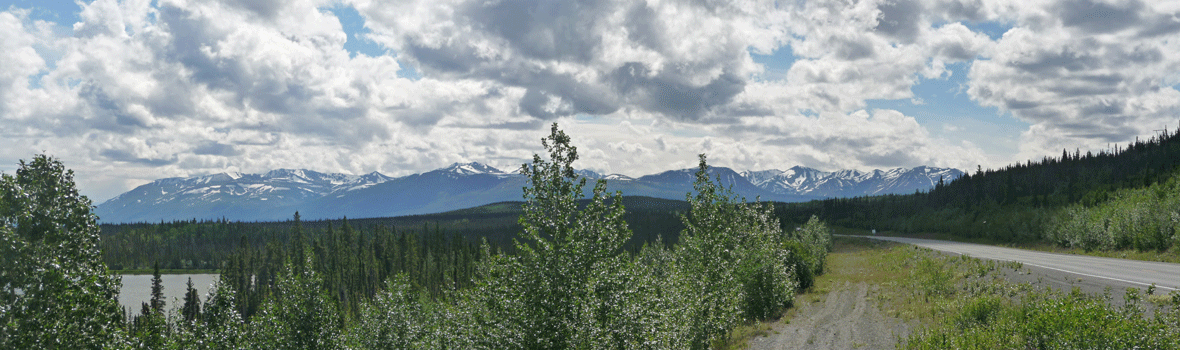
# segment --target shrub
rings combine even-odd
[[[970,299],[965,303],[957,314],[953,317],[952,322],[957,329],[964,329],[989,325],[998,315],[1002,309],[1002,300],[993,296],[981,296]]]

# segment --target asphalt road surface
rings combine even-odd
[[[1094,279],[1104,280],[1111,285],[1133,286],[1141,289],[1153,284],[1161,291],[1180,290],[1180,264],[1131,260],[1077,255],[1051,253],[960,242],[897,237],[871,236],[847,236],[851,237],[861,237],[905,243],[940,251],[966,255],[972,257],[1002,261],[1016,261],[1026,265]]]

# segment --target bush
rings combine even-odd
[[[952,322],[956,328],[963,330],[970,328],[989,325],[998,315],[1002,308],[1002,300],[993,296],[983,296],[970,299],[953,318]]]
[[[699,296],[685,304],[692,322],[690,347],[703,348],[727,335],[739,319],[756,320],[776,317],[793,302],[796,290],[804,279],[810,286],[815,275],[822,272],[823,260],[831,246],[830,231],[814,217],[803,229],[789,236],[782,231],[778,220],[773,217],[773,207],[759,203],[748,203],[709,178],[705,156],[701,155],[694,185],[695,194],[688,197],[691,210],[682,219],[686,227],[676,248],[678,272],[687,294]]]
[[[1091,206],[1073,205],[1060,210],[1048,227],[1045,236],[1050,242],[1063,246],[1080,248],[1088,251],[1097,250],[1135,249],[1140,251],[1153,250],[1164,251],[1176,245],[1176,235],[1180,222],[1176,218],[1180,209],[1180,174],[1165,183],[1152,185],[1144,188],[1120,190],[1106,197],[1106,201],[1095,203]]]
[[[799,289],[804,290],[810,289],[814,284],[814,280],[816,276],[816,269],[814,264],[815,258],[811,255],[811,251],[802,242],[794,240],[789,240],[783,243],[783,249],[789,252],[784,263],[794,271],[795,277],[798,283]]]

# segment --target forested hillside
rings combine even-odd
[[[789,221],[816,215],[835,225],[854,228],[885,230],[903,233],[943,233],[966,238],[980,238],[998,241],[1030,241],[1047,240],[1057,244],[1092,249],[1167,249],[1177,244],[1176,234],[1180,196],[1177,187],[1177,167],[1180,163],[1180,133],[1164,132],[1157,136],[1096,153],[1064,150],[1060,157],[1050,157],[1010,165],[1001,169],[979,169],[952,182],[940,184],[930,191],[906,195],[892,195],[836,199],[778,205],[782,220]]]
[[[101,225],[103,259],[114,270],[145,270],[160,262],[163,269],[221,269],[234,251],[248,248],[254,251],[264,251],[269,244],[290,244],[293,238],[302,233],[308,240],[324,240],[347,225],[363,241],[370,241],[381,235],[412,236],[419,242],[435,239],[453,240],[465,244],[477,244],[485,240],[495,248],[510,250],[521,229],[518,219],[522,212],[523,202],[505,202],[443,213],[385,218],[350,219],[302,221],[291,220],[275,222],[240,222],[224,220],[202,221],[193,220],[152,223]],[[684,227],[678,216],[688,210],[688,202],[647,197],[622,197],[622,203],[627,210],[624,217],[634,234],[625,244],[626,250],[636,251],[645,244],[660,242],[674,244]],[[579,200],[578,204],[585,207],[589,200]]]

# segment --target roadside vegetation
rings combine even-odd
[[[1004,274],[1028,273],[1020,264],[997,262],[935,252],[927,249],[870,239],[837,237],[828,264],[830,273],[818,278],[814,290],[799,296],[805,300],[817,302],[828,293],[847,284],[863,282],[878,286],[874,295],[882,312],[915,325],[909,335],[898,338],[898,349],[1164,349],[1180,348],[1180,292],[1165,293],[1154,290],[1128,290],[1123,300],[1111,300],[1109,293],[1087,294],[1077,289],[1061,291],[1038,285],[1010,282]],[[795,316],[788,312],[786,319]]]
[[[703,349],[725,346],[740,325],[777,316],[794,302],[796,293],[824,272],[824,261],[831,246],[830,229],[813,217],[797,230],[784,231],[770,204],[747,202],[708,177],[706,160],[702,154],[693,192],[687,195],[688,209],[678,215],[683,228],[676,241],[647,244],[633,250],[625,247],[632,238],[621,193],[605,193],[605,181],[595,182],[590,199],[582,200],[586,181],[572,171],[578,152],[554,123],[552,132],[543,142],[549,157],[537,156],[521,170],[529,177],[518,236],[507,249],[437,236],[423,243],[410,243],[425,236],[375,228],[363,235],[346,223],[317,236],[305,235],[297,217],[290,237],[266,239],[260,248],[242,234],[239,249],[226,253],[223,263],[193,259],[192,267],[221,266],[221,276],[203,302],[191,289],[184,301],[170,307],[162,297],[157,263],[151,299],[135,317],[120,314],[115,298],[119,283],[100,258],[97,226],[88,201],[74,191],[72,179],[60,162],[44,156],[22,166],[15,177],[4,175],[0,233],[4,251],[0,348],[296,349],[389,348],[562,349],[566,348],[657,349]]]
[[[1176,174],[1163,181],[1139,188],[1121,189],[1106,196],[1105,200],[1088,205],[1076,204],[1066,207],[1049,223],[1045,233],[1046,239],[1060,246],[1075,247],[1085,250],[1112,250],[1165,251],[1180,246],[1180,236],[1176,233],[1180,225],[1180,174]]]
[[[1111,300],[1110,291],[1099,294],[1088,294],[1075,287],[1069,291],[1054,290],[1046,286],[1010,283],[1001,278],[988,276],[995,275],[996,267],[1004,264],[964,257],[939,257],[937,253],[910,248],[917,255],[914,272],[909,282],[933,305],[928,329],[913,334],[902,343],[906,349],[1180,349],[1180,293],[1158,296],[1154,290],[1143,291],[1132,288],[1127,290],[1121,302]]]

